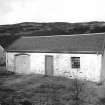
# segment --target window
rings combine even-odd
[[[80,68],[80,57],[71,57],[71,64],[72,68]]]

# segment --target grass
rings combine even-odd
[[[0,75],[0,102],[5,103],[7,103],[10,105],[20,105],[18,104],[24,102],[29,103],[27,102],[32,103],[27,105],[31,105],[33,102],[33,105],[104,105],[105,103],[105,94],[104,85],[102,85],[100,86],[95,83],[88,81],[82,81],[73,79],[69,79],[61,77],[49,77],[41,75],[32,75],[34,74],[28,75],[20,75],[9,72],[3,71]],[[2,104],[4,105],[6,104]]]

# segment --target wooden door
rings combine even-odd
[[[30,56],[28,55],[16,55],[15,58],[15,72],[20,73],[28,74],[30,70]]]
[[[48,55],[46,56],[45,57],[45,75],[47,75],[52,76],[53,74],[53,56]]]

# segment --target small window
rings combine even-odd
[[[80,68],[80,57],[71,57],[71,64],[72,68]]]

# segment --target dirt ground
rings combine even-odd
[[[29,75],[22,75],[16,74],[9,72],[4,71],[0,73],[0,102],[5,104],[0,104],[3,105],[43,105],[105,105],[105,85],[101,83],[100,84],[91,82],[89,81],[82,81],[75,79],[69,79],[62,77],[50,77],[42,75],[38,75],[33,74]],[[28,102],[32,104],[22,104],[22,102]]]

